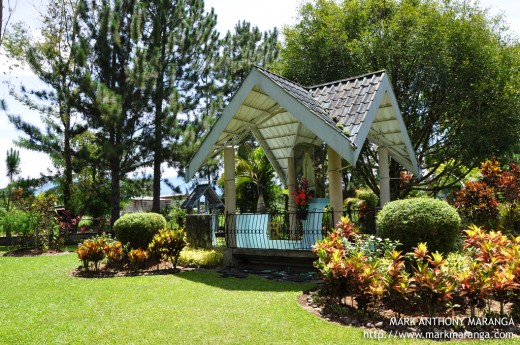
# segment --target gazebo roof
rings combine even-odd
[[[287,158],[293,154],[293,148],[298,144],[318,145],[325,143],[330,146],[342,157],[355,166],[364,142],[367,138],[373,143],[387,147],[392,158],[417,176],[420,176],[418,164],[389,80],[385,70],[356,77],[311,87],[304,87],[287,79],[259,67],[254,67],[211,130],[192,159],[187,170],[187,178],[191,179],[203,163],[218,153],[226,146],[238,145],[252,132],[285,185],[287,180]]]
[[[195,187],[195,188],[184,202],[182,203],[181,208],[184,209],[188,209],[196,207],[200,199],[204,195],[211,209],[212,208],[224,208],[224,205],[219,197],[216,193],[214,189],[208,184],[202,184]]]

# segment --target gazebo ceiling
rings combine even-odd
[[[191,179],[195,173],[206,160],[220,152],[224,147],[239,145],[251,132],[258,141],[285,185],[287,176],[287,159],[293,155],[293,148],[299,144],[320,145],[325,142],[354,166],[364,142],[367,138],[377,145],[388,147],[390,155],[403,166],[419,177],[419,171],[415,155],[386,73],[382,71],[354,78],[306,88],[261,68],[255,67],[234,96],[190,162],[186,178]]]

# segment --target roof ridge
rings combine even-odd
[[[374,75],[382,73],[386,73],[386,69],[383,69],[378,71],[367,73],[360,75],[343,79],[338,80],[324,83],[307,87],[305,88],[309,90],[314,89],[321,87],[335,84],[353,80],[360,79],[364,77],[366,77],[370,75]]]
[[[280,75],[276,73],[270,71],[264,68],[257,65],[254,65],[254,68],[255,67],[263,73],[265,73],[273,75],[278,77],[294,85],[298,86],[307,91],[309,91],[309,88],[302,85],[294,81]]]

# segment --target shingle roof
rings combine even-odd
[[[309,89],[289,80],[278,75],[268,71],[262,68],[258,67],[259,71],[280,86],[286,91],[303,104],[310,110],[317,115],[321,117],[328,122],[334,124],[331,120],[331,118],[328,113],[313,96],[309,91]]]
[[[364,120],[376,93],[380,87],[385,71],[377,72],[342,80],[319,85],[308,88],[310,95],[326,110],[329,117],[335,124],[341,124],[343,128],[347,129],[351,136],[356,136]]]
[[[338,127],[338,131],[349,134],[351,142],[354,142],[356,136],[364,120],[376,93],[382,81],[385,71],[380,71],[346,79],[309,87],[305,87],[262,68],[258,67],[259,71],[272,80],[307,107],[314,113],[333,125]]]

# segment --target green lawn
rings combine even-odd
[[[311,288],[310,284],[287,283],[270,281],[253,275],[245,279],[223,278],[213,271],[187,272],[174,275],[139,277],[89,279],[71,277],[67,274],[80,263],[74,254],[61,256],[20,258],[16,257],[0,257],[0,344],[350,344],[372,343],[397,344],[415,344],[414,340],[388,339],[377,342],[363,339],[363,330],[331,324],[316,317],[301,308],[296,300],[303,290]]]

